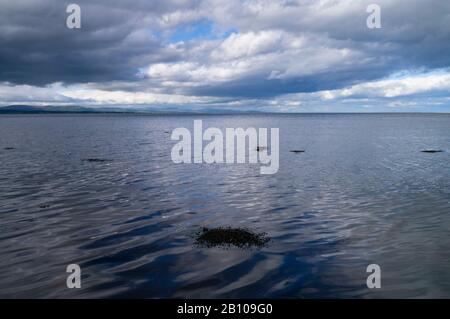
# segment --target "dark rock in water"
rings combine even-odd
[[[12,147],[5,147],[4,150],[13,150],[16,148]]]
[[[444,151],[440,150],[434,150],[430,149],[428,150],[424,150],[420,152],[427,153],[440,153]]]
[[[290,150],[290,152],[295,153],[303,153],[306,151],[304,150]]]
[[[213,229],[204,228],[197,234],[196,243],[197,245],[209,247],[226,246],[235,246],[240,248],[261,247],[265,246],[270,240],[265,233],[254,233],[246,229],[238,228],[234,228],[228,227],[226,228],[211,228]]]
[[[82,159],[82,161],[87,162],[95,162],[100,163],[107,162],[111,162],[112,160],[107,159],[93,158],[89,158],[87,159]]]
[[[256,149],[256,151],[259,151],[257,152],[264,150],[268,149],[266,148],[268,147],[262,147],[258,146]]]

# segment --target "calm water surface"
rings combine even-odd
[[[450,115],[266,115],[194,116],[32,115],[0,116],[0,297],[79,298],[121,297],[134,298],[186,297],[191,298],[292,297],[305,298],[450,297]],[[259,165],[239,164],[229,165],[173,164],[169,154],[173,145],[169,132],[178,127],[193,128],[193,119],[203,119],[204,127],[280,127],[280,171],[274,175],[259,175]],[[258,232],[266,232],[273,240],[263,249],[203,248],[194,246],[194,234],[204,226],[210,227],[223,226],[246,227]],[[382,267],[382,289],[370,290],[366,287],[366,266],[374,262]],[[67,289],[65,267],[72,263],[80,264],[82,271],[82,289]],[[444,153],[426,154],[419,151],[430,148],[443,149]],[[81,161],[87,158],[111,159],[103,163]],[[304,154],[289,153],[289,149],[306,149]]]

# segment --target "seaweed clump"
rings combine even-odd
[[[89,158],[81,160],[84,162],[92,162],[101,163],[106,162],[110,162],[112,161],[108,159],[94,158]]]
[[[202,231],[197,234],[196,244],[200,246],[204,246],[209,248],[212,247],[222,246],[223,247],[235,246],[241,248],[259,247],[263,247],[269,242],[270,238],[268,238],[266,233],[254,233],[246,229],[241,228],[222,227],[218,228],[203,228]]]

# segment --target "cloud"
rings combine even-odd
[[[267,31],[240,33],[233,33],[225,39],[211,42],[206,45],[202,43],[191,50],[191,44],[182,45],[183,51],[187,52],[188,60],[153,64],[144,70],[143,74],[149,79],[159,83],[170,92],[177,89],[187,94],[191,94],[215,96],[242,97],[275,96],[281,94],[300,92],[310,92],[323,89],[333,89],[353,82],[357,73],[363,74],[368,79],[376,78],[379,74],[373,63],[374,58],[359,50],[346,47],[343,43],[324,37],[317,39],[307,35],[298,35],[279,30],[275,31]]]
[[[65,85],[61,83],[56,83],[42,87],[26,85],[16,85],[8,83],[4,83],[0,85],[0,94],[3,102],[11,104],[53,105],[70,104],[77,104],[101,106],[102,105],[111,105],[122,106],[126,105],[179,104],[195,104],[210,103],[212,99],[192,96],[186,96],[171,94],[162,94],[146,92],[131,92],[119,90],[110,91],[110,90],[99,89],[90,84],[81,84]]]
[[[167,11],[170,7],[170,2],[151,5],[140,1],[135,2],[132,7],[127,7],[124,1],[77,1],[81,8],[82,28],[78,30],[66,28],[66,3],[53,0],[18,0],[13,2],[1,1],[0,10],[0,80],[22,84],[43,85],[56,82],[75,83],[100,82],[115,80],[136,80],[136,71],[141,65],[180,58],[173,47],[164,45],[150,31],[158,26],[159,21],[156,16]]]
[[[196,104],[241,107],[295,109],[324,108],[324,103],[350,104],[357,100],[377,106],[386,99],[419,99],[418,95],[429,94],[430,99],[420,98],[431,105],[449,93],[447,71],[450,65],[450,2],[437,0],[378,0],[382,10],[382,29],[366,28],[366,6],[374,1],[326,0],[247,0],[168,0],[164,1],[78,0],[82,13],[82,28],[78,30],[66,29],[66,3],[55,0],[16,0],[0,2],[0,84],[0,104],[6,104],[15,101],[114,104],[180,104],[190,107]],[[412,105],[406,101],[390,102],[394,105]],[[394,76],[402,72],[408,75],[401,78]]]
[[[337,90],[320,92],[320,96],[327,100],[339,98],[358,97],[376,97],[391,98],[421,94],[425,93],[440,92],[447,94],[450,90],[450,73],[433,73],[431,74],[423,74],[408,76],[400,78],[395,78],[358,84],[348,88]]]
[[[132,92],[106,86],[102,88],[95,84],[70,84],[56,83],[42,87],[37,87],[28,85],[0,84],[0,95],[3,101],[10,104],[51,105],[66,105],[71,104],[97,107],[106,106],[127,107],[131,106],[148,108],[165,106],[169,107],[174,106],[200,110],[205,110],[216,107],[233,109],[290,112],[301,112],[324,111],[328,112],[341,111],[389,111],[398,110],[402,111],[406,109],[423,111],[423,105],[428,106],[427,111],[445,111],[450,101],[450,72],[434,72],[426,74],[413,74],[354,85],[341,89],[302,93],[287,94],[269,98],[231,98],[227,99],[215,97],[157,93],[140,91]],[[115,85],[121,86],[119,82]]]

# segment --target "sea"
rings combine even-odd
[[[52,114],[0,115],[0,298],[402,298],[450,298],[450,114],[226,114],[222,115]],[[202,120],[204,128],[279,128],[279,170],[275,175],[260,174],[260,164],[217,164],[173,163],[170,152],[176,143],[170,137],[175,128],[193,128],[194,120]],[[265,234],[270,240],[264,247],[200,246],[195,243],[197,233],[205,228],[234,227]],[[81,288],[67,288],[67,265],[77,264],[81,271]],[[380,288],[368,288],[369,265],[379,265]],[[437,153],[423,153],[426,149],[441,150]],[[301,154],[290,150],[305,150]]]

